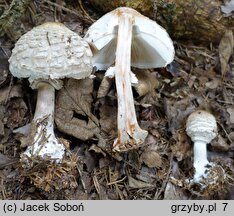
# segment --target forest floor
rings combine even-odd
[[[132,200],[171,199],[234,199],[234,57],[232,51],[234,44],[230,44],[232,33],[227,31],[219,45],[210,44],[206,46],[186,41],[177,41],[173,40],[176,52],[174,61],[167,68],[147,70],[133,70],[141,82],[146,82],[148,87],[142,92],[137,86],[133,87],[135,105],[138,121],[141,127],[149,132],[147,139],[139,148],[125,153],[116,153],[111,150],[114,140],[117,136],[117,98],[114,80],[108,80],[107,91],[101,93],[99,88],[101,84],[105,86],[103,79],[105,71],[99,71],[95,73],[96,78],[79,81],[70,79],[64,81],[64,88],[56,92],[55,133],[58,138],[64,142],[71,153],[70,157],[64,160],[62,164],[52,164],[48,161],[36,164],[33,169],[21,164],[20,155],[28,145],[20,134],[12,131],[31,122],[36,105],[37,91],[31,89],[27,79],[17,79],[10,74],[8,60],[15,43],[20,36],[28,31],[33,27],[47,21],[58,21],[63,23],[72,30],[83,36],[91,24],[102,15],[98,13],[88,4],[71,3],[66,5],[60,4],[51,4],[35,0],[28,8],[23,17],[15,22],[13,27],[0,36],[0,199],[128,199]],[[218,128],[218,135],[207,147],[209,161],[219,164],[225,172],[225,177],[214,185],[209,185],[204,189],[189,184],[188,179],[193,179],[193,145],[185,130],[186,122],[188,115],[198,109],[206,110],[216,117]],[[6,1],[0,4],[0,16],[7,7]]]

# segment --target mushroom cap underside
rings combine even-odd
[[[47,79],[61,79],[66,77],[80,79],[84,78],[90,75],[92,71],[92,61],[91,63],[92,53],[87,42],[84,40],[77,34],[60,23],[49,22],[33,28],[33,29],[22,36],[16,43],[9,60],[10,64],[10,70],[13,76],[20,78],[30,78],[30,80]]]
[[[154,21],[150,20],[149,18],[142,15],[136,11],[130,8],[118,8],[113,11],[108,13],[102,17],[92,25],[90,27],[85,36],[85,38],[90,44],[93,48],[94,52],[93,63],[98,69],[105,69],[114,63],[117,42],[118,28],[119,16],[124,13],[130,13],[133,17],[134,22],[133,22],[131,60],[131,66],[139,68],[151,68],[164,67],[173,61],[175,53],[173,43],[165,29],[163,28]]]
[[[134,67],[143,69],[164,67],[168,64],[172,62],[174,58],[174,49],[170,46],[166,46],[160,41],[150,35],[143,37],[137,36],[133,36],[131,50],[131,66]],[[105,46],[100,50],[94,49],[94,55],[92,60],[93,64],[97,69],[102,70],[106,69],[110,66],[115,63],[117,40],[117,35]]]

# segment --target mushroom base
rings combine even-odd
[[[34,137],[34,141],[32,145],[28,146],[27,150],[21,155],[23,161],[25,157],[29,157],[33,158],[34,156],[38,156],[42,158],[50,158],[56,161],[56,162],[60,162],[63,157],[65,153],[65,149],[64,145],[57,140],[55,136],[53,131],[50,130],[52,129],[45,126],[49,123],[47,123],[47,117],[40,122],[39,121],[35,124],[36,123],[32,123],[31,133],[28,137]],[[34,127],[36,130],[36,132],[34,132]]]
[[[188,181],[189,183],[189,188],[193,189],[194,191],[194,188],[198,188],[196,190],[203,194],[206,192],[213,192],[218,190],[216,189],[223,186],[227,181],[227,175],[225,171],[222,166],[215,163],[209,163],[205,168],[205,170],[204,175],[200,176],[198,177],[200,178],[193,178],[193,179]]]
[[[143,131],[140,127],[136,127],[136,129],[134,129],[134,132],[128,131],[130,132],[124,131],[120,132],[118,137],[114,142],[113,147],[113,151],[115,151],[122,152],[127,151],[138,148],[145,140],[148,134],[148,132],[144,130]],[[121,133],[121,138],[120,136]]]

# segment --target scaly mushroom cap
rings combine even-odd
[[[93,64],[99,69],[106,69],[115,62],[115,56],[117,40],[118,28],[119,17],[123,14],[129,14],[134,18],[132,39],[131,56],[131,66],[144,69],[145,68],[151,68],[164,67],[168,64],[172,62],[174,58],[174,47],[172,41],[169,36],[165,29],[163,28],[154,21],[142,15],[134,9],[125,7],[120,7],[106,14],[94,23],[90,27],[85,36],[85,39],[89,42],[92,47],[94,51]]]
[[[217,135],[217,126],[215,117],[213,115],[206,111],[200,110],[194,112],[188,117],[186,127],[186,132],[193,142],[200,141],[207,143],[211,142]]]
[[[49,22],[36,27],[35,27],[30,31],[23,35],[16,43],[9,60],[10,64],[10,70],[13,76],[20,78],[29,78],[30,82],[33,82],[39,80],[49,80],[66,78],[72,78],[81,79],[89,76],[92,71],[92,65],[91,61],[92,53],[87,42],[74,32],[70,30],[61,23]]]

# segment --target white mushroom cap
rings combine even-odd
[[[91,26],[87,32],[85,37],[89,43],[93,46],[94,51],[93,64],[99,69],[106,69],[115,62],[115,56],[117,40],[118,26],[118,21],[121,14],[126,13],[131,14],[134,18],[132,39],[131,56],[131,66],[139,68],[151,68],[164,67],[168,64],[172,62],[174,58],[174,48],[173,43],[165,29],[163,28],[154,21],[142,15],[133,9],[125,7],[120,7],[108,13],[102,17]]]
[[[217,125],[215,117],[207,111],[199,110],[194,112],[188,117],[187,121],[186,128],[187,135],[188,134],[193,142],[201,141],[204,143],[210,143],[217,135]]]
[[[87,42],[74,32],[70,30],[61,23],[49,22],[34,28],[22,36],[17,42],[9,60],[10,64],[10,70],[13,76],[20,78],[29,78],[31,83],[38,80],[48,80],[61,79],[66,77],[80,79],[87,77],[92,73],[92,65],[91,61],[92,53]]]

